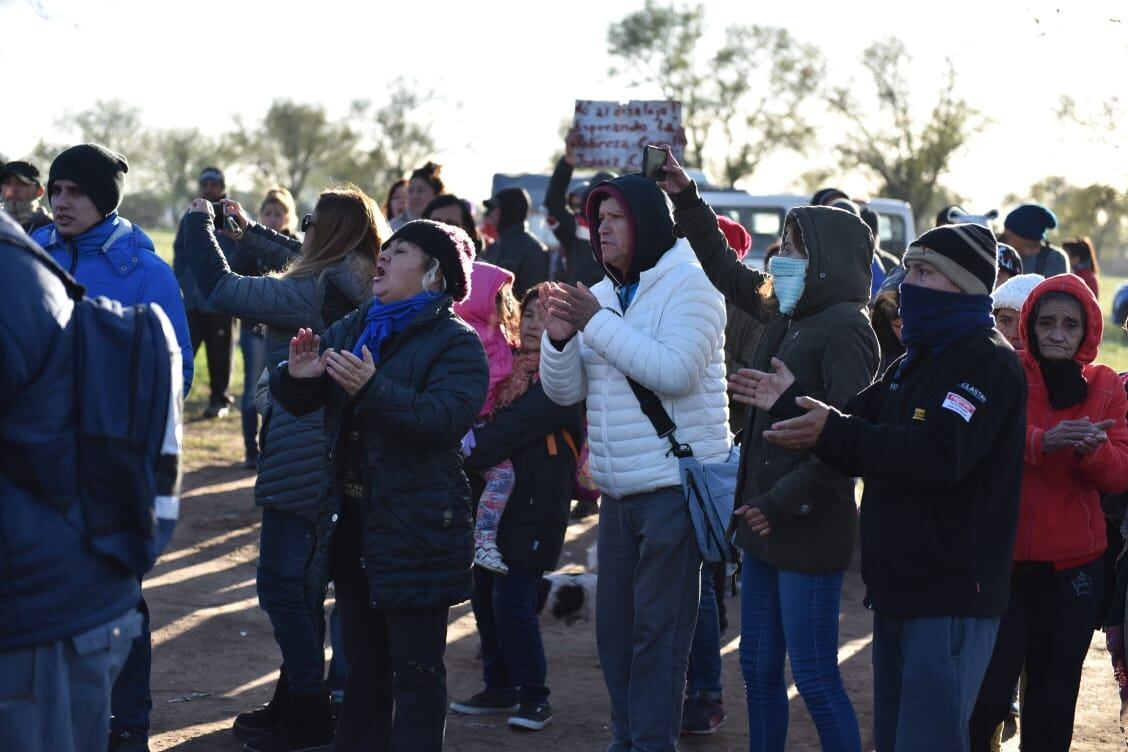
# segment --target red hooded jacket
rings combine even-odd
[[[1070,273],[1049,278],[1034,288],[1021,313],[1021,331],[1024,343],[1034,337],[1032,315],[1039,300],[1048,293],[1063,292],[1079,300],[1085,313],[1086,331],[1074,359],[1081,364],[1083,376],[1088,385],[1086,400],[1076,406],[1053,410],[1039,365],[1029,346],[1020,354],[1028,382],[1026,444],[1020,513],[1014,552],[1015,561],[1049,561],[1061,568],[1080,565],[1099,556],[1107,547],[1105,521],[1098,501],[1102,492],[1121,492],[1128,489],[1128,428],[1125,421],[1128,405],[1124,387],[1116,371],[1094,363],[1103,334],[1103,320],[1099,304],[1082,279]],[[1112,418],[1117,423],[1107,431],[1109,441],[1087,456],[1066,448],[1047,455],[1043,450],[1044,433],[1062,421],[1087,418],[1093,423]]]

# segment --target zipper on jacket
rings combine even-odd
[[[69,240],[65,243],[71,254],[71,262],[68,270],[71,276],[74,276],[79,260],[79,253],[72,241]]]

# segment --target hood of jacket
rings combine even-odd
[[[1083,366],[1091,364],[1097,356],[1103,333],[1103,315],[1098,302],[1089,288],[1081,278],[1072,274],[1064,274],[1048,278],[1036,286],[1027,298],[1023,306],[1020,319],[1020,331],[1023,342],[1029,342],[1033,334],[1033,318],[1038,302],[1049,293],[1064,293],[1078,300],[1085,315],[1085,333],[1073,360]],[[1020,353],[1024,361],[1035,364],[1036,359],[1029,346]]]
[[[856,214],[840,209],[823,206],[807,206],[791,209],[787,219],[796,219],[809,260],[803,291],[792,316],[797,319],[816,313],[837,303],[854,302],[865,305],[870,299],[874,242],[869,228]]]
[[[499,210],[499,215],[497,225],[499,231],[516,226],[522,226],[527,218],[531,203],[529,195],[523,188],[514,187],[501,190],[495,195],[494,200]]]
[[[465,300],[454,305],[455,312],[482,336],[483,330],[497,324],[497,296],[505,284],[512,284],[515,278],[511,272],[495,265],[480,261],[473,261],[471,275],[470,296]]]
[[[42,228],[33,235],[48,252],[53,248],[74,248],[81,255],[103,255],[121,277],[127,276],[142,264],[142,259],[137,252],[142,251],[155,254],[155,245],[145,232],[122,217],[115,211],[82,234],[69,239],[63,238],[58,232],[54,224]]]
[[[655,181],[635,172],[600,183],[590,193],[584,210],[590,229],[590,242],[597,259],[617,286],[636,283],[643,272],[653,268],[664,254],[675,244],[676,236],[670,201]],[[630,266],[625,276],[604,263],[599,233],[599,205],[608,198],[616,198],[626,211],[634,241]]]

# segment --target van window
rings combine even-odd
[[[899,256],[905,251],[908,242],[904,217],[894,214],[879,213],[880,220],[879,225],[879,242],[882,249]]]
[[[783,208],[735,207],[719,205],[713,207],[715,212],[738,222],[748,230],[752,237],[752,246],[744,262],[758,268],[761,264],[767,249],[781,235],[784,216]]]

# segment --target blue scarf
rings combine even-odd
[[[354,346],[353,353],[362,358],[362,347],[367,346],[375,362],[379,362],[383,343],[391,336],[404,330],[419,311],[442,295],[436,292],[424,291],[414,297],[383,305],[377,298],[368,310],[365,328]]]
[[[902,341],[906,348],[906,356],[899,367],[895,379],[899,378],[913,361],[925,350],[933,354],[938,354],[955,342],[982,328],[992,328],[995,323],[992,313],[992,298],[988,295],[975,295],[935,290],[912,284],[902,284],[900,288],[900,314],[903,322]]]

